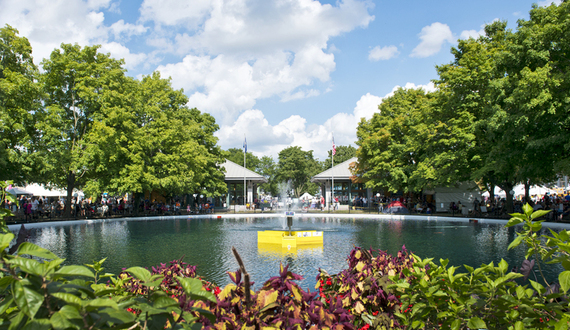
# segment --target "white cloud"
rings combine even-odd
[[[219,55],[215,57],[187,55],[182,62],[157,67],[163,77],[171,77],[174,88],[183,88],[191,94],[189,98],[189,106],[212,113],[216,118],[222,118],[222,123],[232,122],[241,111],[253,108],[258,99],[278,95],[285,101],[315,96],[322,93],[316,89],[298,90],[291,95],[291,91],[310,85],[313,80],[328,81],[330,72],[334,70],[335,64],[333,55],[324,53],[322,49],[314,47],[307,47],[294,55],[286,52],[281,52],[246,61],[234,56]]]
[[[421,58],[428,57],[435,54],[439,52],[445,42],[453,43],[455,41],[452,33],[448,25],[437,22],[432,24],[421,29],[419,36],[421,40],[420,44],[412,50],[411,57],[416,57]]]
[[[229,0],[212,2],[212,9],[198,32],[192,35],[186,34],[179,37],[179,44],[178,48],[185,52],[189,50],[201,50],[210,54],[229,53],[238,53],[263,55],[277,51],[287,51],[298,52],[309,45],[326,49],[329,38],[350,31],[359,26],[366,27],[375,17],[368,14],[370,3],[354,0],[341,1],[337,6],[322,4],[317,1],[309,0],[269,1],[257,1]]]
[[[128,48],[116,42],[112,42],[110,43],[106,43],[101,46],[100,52],[105,53],[110,53],[112,57],[125,60],[125,68],[128,70],[134,68],[148,60],[149,56],[144,53],[132,54]]]
[[[242,146],[244,133],[247,137],[248,150],[258,156],[268,155],[277,160],[278,153],[285,148],[292,146],[300,146],[304,151],[313,150],[316,158],[324,161],[331,146],[331,139],[333,134],[337,145],[355,145],[356,137],[356,130],[361,118],[369,119],[379,111],[378,107],[384,98],[391,96],[401,86],[395,86],[391,92],[381,97],[368,93],[364,95],[357,101],[352,113],[338,113],[327,119],[322,125],[307,125],[306,119],[297,115],[292,116],[275,125],[270,125],[261,111],[257,110],[246,110],[234,122],[221,125],[220,129],[216,134],[223,149],[238,148]],[[417,85],[413,83],[406,83],[404,89],[416,89],[421,88],[429,92],[435,91],[435,86],[431,82],[426,85]]]
[[[204,20],[197,30],[177,34],[172,40],[157,33],[152,42],[166,51],[172,51],[184,58],[179,62],[158,67],[164,77],[172,76],[174,86],[185,89],[190,95],[190,106],[210,112],[227,124],[233,121],[242,111],[253,108],[259,99],[277,96],[283,101],[287,101],[319,95],[324,92],[311,86],[314,81],[327,82],[336,65],[333,53],[335,47],[329,47],[328,42],[330,38],[352,30],[357,27],[365,27],[375,18],[368,14],[371,4],[365,1],[345,0],[334,6],[311,0],[257,1],[228,0],[211,2],[209,7],[203,2],[198,3],[198,8],[188,9],[186,5],[168,1],[161,7],[153,1],[145,1],[143,17],[154,20],[159,23],[184,25],[184,20],[194,16]],[[169,22],[165,13],[173,10],[177,11]]]
[[[556,5],[560,5],[562,1],[563,0],[544,0],[542,1],[538,1],[537,4],[539,7],[544,6],[548,6],[554,3]]]
[[[109,29],[104,23],[105,16],[101,10],[108,8],[113,5],[110,0],[70,1],[46,1],[21,0],[17,1],[3,1],[0,13],[0,21],[4,23],[9,24],[19,30],[19,34],[28,38],[32,46],[34,59],[37,64],[44,58],[48,58],[53,50],[59,47],[61,43],[76,43],[82,46],[107,43],[109,35]]]
[[[143,26],[139,24],[137,25],[126,23],[122,19],[110,25],[110,29],[114,36],[116,40],[120,40],[124,38],[128,40],[131,36],[144,34],[148,28]]]
[[[168,26],[181,25],[193,29],[199,26],[212,9],[213,1],[207,0],[179,1],[181,0],[145,0],[140,7],[142,21],[151,21],[158,25],[164,25]]]
[[[377,46],[372,49],[369,53],[368,59],[372,61],[387,60],[391,58],[396,57],[401,52],[399,52],[397,47],[393,45],[389,46],[382,47],[378,46]]]

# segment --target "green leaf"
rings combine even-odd
[[[51,324],[49,319],[32,319],[34,320],[29,320],[26,324],[22,329],[23,330],[47,330],[51,329]]]
[[[514,248],[520,245],[521,241],[522,242],[524,237],[519,235],[509,244],[508,249],[509,250]]]
[[[55,272],[54,278],[58,278],[66,276],[83,276],[87,277],[94,278],[95,276],[92,271],[88,268],[84,266],[72,265],[68,266],[64,266]]]
[[[531,215],[533,212],[534,211],[532,206],[530,204],[526,203],[525,203],[522,208],[522,209],[524,213],[527,217]]]
[[[10,297],[5,297],[0,303],[0,315],[4,314],[8,308],[9,308],[13,305],[14,301],[14,299]]]
[[[499,269],[503,275],[508,269],[508,263],[503,259],[502,258],[498,265]]]
[[[514,326],[514,330],[522,330],[524,329],[524,325],[522,321],[517,321]]]
[[[510,219],[505,226],[505,227],[509,227],[514,226],[523,222],[524,222],[524,220],[520,218],[518,218],[514,217]]]
[[[127,324],[135,321],[136,317],[135,315],[123,309],[119,309],[105,308],[97,311],[98,315],[107,320],[109,323],[118,325]]]
[[[18,248],[16,254],[21,255],[29,255],[50,260],[57,259],[58,257],[50,251],[41,247],[38,246],[32,243],[27,242],[23,242]]]
[[[150,279],[151,275],[150,271],[144,268],[140,267],[136,266],[138,267],[132,267],[127,269],[126,272],[130,273],[132,276],[144,282],[146,282]]]
[[[542,228],[542,222],[544,221],[538,221],[530,224],[529,226],[533,231],[537,232],[541,230]]]
[[[451,324],[451,329],[454,330],[459,330],[461,326],[461,320],[459,319],[455,319]]]
[[[530,282],[532,287],[538,292],[541,293],[543,293],[544,289],[544,287],[539,283],[529,279]]]
[[[538,210],[534,212],[533,212],[531,216],[532,221],[533,220],[541,217],[551,212],[551,210]]]
[[[55,329],[58,330],[62,330],[71,328],[80,329],[80,327],[75,325],[71,322],[59,311],[55,313],[50,317],[51,326]]]
[[[153,299],[153,306],[156,308],[165,308],[174,306],[178,306],[179,304],[176,300],[170,297],[166,296],[159,296]]]
[[[555,324],[554,329],[557,330],[567,330],[568,328],[568,317],[565,315]]]
[[[83,324],[81,315],[78,310],[74,307],[70,305],[64,305],[61,309],[52,315],[50,321],[54,329],[66,329],[71,328],[80,329]]]
[[[0,234],[0,251],[4,251],[5,249],[9,247],[12,241],[15,237],[15,235],[11,233],[7,233],[9,234]]]
[[[570,271],[564,271],[559,274],[559,280],[560,286],[564,293],[566,293],[570,287]]]
[[[473,317],[468,321],[467,326],[471,329],[487,329],[487,327],[485,323],[481,318],[477,317]]]
[[[15,265],[17,266],[24,272],[42,277],[44,274],[44,267],[37,260],[20,257],[16,257],[16,258],[9,260],[5,261],[9,264]]]
[[[69,304],[71,304],[75,306],[80,307],[82,306],[82,300],[78,297],[74,295],[69,293],[59,292],[54,292],[56,293],[52,293],[52,296],[62,300]]]
[[[44,300],[44,296],[40,293],[36,291],[32,288],[27,286],[28,285],[23,285],[21,281],[18,281],[13,284],[12,289],[14,298],[19,309],[29,317],[33,319],[35,315],[41,306]]]
[[[217,301],[216,297],[210,292],[203,289],[201,281],[197,279],[193,278],[185,278],[176,276],[176,278],[181,285],[185,293],[193,299],[196,300],[208,300],[214,303],[218,302]]]
[[[87,302],[85,305],[90,311],[96,309],[104,307],[109,307],[115,309],[119,309],[119,307],[116,302],[111,299],[105,298],[97,298]]]

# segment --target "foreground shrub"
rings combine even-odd
[[[349,267],[336,275],[331,276],[325,270],[320,270],[316,287],[319,291],[321,301],[326,304],[340,300],[342,301],[342,306],[350,309],[351,314],[355,317],[354,324],[358,327],[380,329],[390,329],[400,326],[394,314],[400,310],[401,305],[394,289],[389,286],[392,282],[390,276],[404,279],[404,270],[412,267],[413,259],[404,246],[395,257],[384,251],[366,250],[357,247],[351,251],[347,260]]]
[[[492,263],[476,268],[465,265],[467,273],[457,272],[458,267],[452,266],[448,267],[448,260],[440,260],[438,265],[431,259],[422,259],[414,255],[415,262],[412,268],[403,270],[404,279],[400,276],[391,276],[394,285],[389,286],[400,291],[402,306],[408,306],[405,310],[395,313],[404,329],[568,329],[570,317],[570,308],[566,294],[570,286],[569,259],[570,246],[568,242],[570,231],[563,230],[558,233],[551,230],[552,236],[539,237],[537,233],[542,228],[541,221],[534,221],[544,215],[547,211],[534,212],[528,204],[523,207],[524,214],[515,213],[507,226],[523,223],[523,227],[516,240],[509,245],[509,249],[516,247],[524,241],[527,245],[526,257],[536,256],[543,261],[551,263],[560,263],[566,270],[559,275],[559,283],[550,283],[543,277],[543,284],[527,278],[535,264],[534,260],[525,260],[519,273],[510,271],[509,265],[503,260],[496,266]]]

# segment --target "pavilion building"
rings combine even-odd
[[[339,210],[348,209],[355,197],[366,198],[369,202],[372,196],[372,192],[370,188],[366,188],[363,183],[354,183],[352,180],[353,175],[350,170],[350,164],[356,162],[358,158],[354,157],[346,161],[332,167],[319,174],[315,175],[311,180],[311,182],[318,183],[321,188],[321,192],[324,192],[326,206],[327,208],[331,205],[333,196],[338,198],[339,202]],[[334,183],[334,190],[333,187],[333,181]]]

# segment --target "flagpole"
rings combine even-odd
[[[244,133],[244,207],[245,207],[247,203],[246,186],[246,160],[247,146],[246,137]]]
[[[335,151],[334,138],[334,134],[333,137],[333,149],[331,152],[332,156],[331,161],[331,167],[332,185],[331,190],[332,200],[331,200],[333,207],[333,212],[334,210],[335,205],[334,196],[334,173],[333,169],[334,165],[334,156],[336,149]]]

